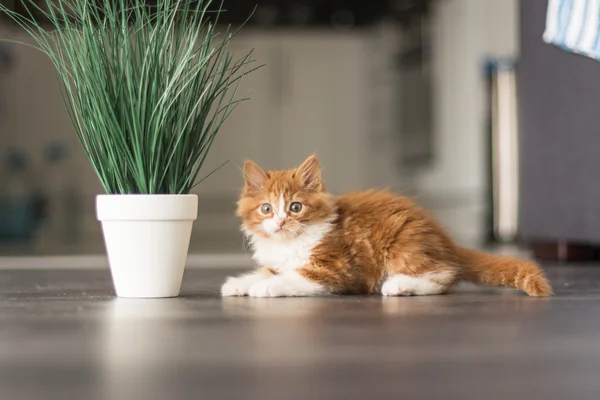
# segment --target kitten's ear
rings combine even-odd
[[[264,183],[268,176],[266,172],[259,166],[254,162],[250,160],[246,160],[244,166],[244,181],[245,185],[244,189],[247,191],[260,190],[264,187]]]
[[[297,170],[297,174],[302,181],[306,189],[310,190],[319,191],[325,191],[324,183],[322,177],[322,170],[319,162],[316,155],[312,155],[305,160]]]

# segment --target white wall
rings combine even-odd
[[[397,50],[397,32],[390,30],[375,31],[361,39],[364,47],[364,57],[354,65],[355,77],[365,75],[355,90],[365,95],[364,108],[372,107],[364,114],[371,116],[358,128],[364,131],[364,142],[354,141],[353,146],[364,146],[362,165],[358,171],[361,186],[387,186],[397,190],[406,190],[416,193],[461,242],[473,242],[481,237],[485,181],[485,104],[482,66],[486,56],[512,57],[518,55],[518,0],[442,0],[434,3],[433,67],[435,83],[435,164],[429,169],[417,174],[399,170],[396,161],[393,116],[400,110],[393,96],[397,82],[393,72],[392,57]],[[53,138],[68,137],[75,138],[55,83],[53,68],[45,56],[23,46],[15,46],[16,63],[6,90],[11,99],[7,113],[1,125],[3,142],[26,145],[33,149],[38,157],[43,144]],[[74,147],[73,169],[82,175],[81,189],[90,196],[101,191],[97,178],[79,148]],[[255,88],[253,97],[258,100],[244,111],[240,110],[240,118],[259,106],[259,99],[273,87]],[[88,201],[84,212],[93,216],[93,202]],[[339,169],[330,178],[334,180],[345,172]],[[257,55],[269,58],[259,47]],[[15,38],[22,40],[28,38],[22,33]],[[231,176],[238,174],[232,170],[224,175]],[[283,153],[272,159],[274,163],[282,157]],[[347,110],[356,110],[356,101]],[[301,146],[305,151],[311,146]],[[6,37],[6,29],[0,33]],[[344,155],[340,148],[339,157]],[[235,118],[229,125],[235,125]]]
[[[435,87],[434,104],[435,162],[431,168],[415,176],[412,190],[422,197],[425,203],[431,204],[435,215],[463,242],[469,243],[481,239],[485,206],[486,155],[485,84],[483,73],[484,60],[489,57],[504,57],[513,58],[518,55],[518,0],[454,0],[434,2],[433,15],[433,68]]]

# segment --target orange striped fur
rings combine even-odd
[[[254,258],[262,269],[237,277],[229,278],[222,288],[223,296],[249,295],[259,297],[304,296],[326,294],[382,294],[388,296],[446,294],[455,283],[464,280],[479,284],[511,287],[522,290],[531,296],[549,296],[553,292],[542,271],[534,262],[488,254],[462,248],[455,244],[443,228],[422,209],[406,198],[384,191],[374,190],[337,196],[328,193],[322,178],[320,164],[315,156],[311,156],[297,169],[265,172],[252,161],[247,161],[245,167],[245,183],[238,205],[237,215],[243,220],[243,229],[253,246]]]

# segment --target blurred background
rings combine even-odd
[[[476,247],[497,243],[512,243],[521,236],[519,210],[524,199],[520,180],[521,106],[517,101],[521,79],[516,79],[524,43],[566,58],[541,40],[547,0],[257,0],[258,9],[233,43],[232,50],[242,53],[254,47],[256,60],[267,65],[245,79],[243,89],[250,92],[251,101],[242,104],[225,124],[205,164],[204,175],[229,159],[230,163],[196,187],[201,203],[191,246],[191,254],[232,256],[231,260],[243,260],[243,243],[234,209],[242,181],[238,166],[249,157],[268,169],[291,168],[315,151],[322,162],[328,187],[335,193],[381,186],[414,197],[437,217],[461,243]],[[95,217],[94,197],[103,189],[79,146],[61,98],[53,66],[45,56],[30,47],[0,43],[0,255],[100,255],[104,253],[101,231]],[[222,23],[240,24],[252,10],[254,3],[247,0],[226,0]],[[0,21],[0,37],[31,42],[25,33],[6,19]]]

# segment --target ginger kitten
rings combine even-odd
[[[385,296],[428,295],[445,294],[457,282],[463,280],[479,284],[509,286],[525,291],[530,296],[551,296],[551,288],[540,268],[533,262],[487,254],[459,247],[429,215],[406,198],[383,191],[369,191],[338,196],[334,196],[326,191],[319,163],[315,156],[310,156],[298,169],[266,172],[251,160],[245,163],[245,184],[238,204],[237,215],[243,219],[242,229],[249,238],[254,251],[253,258],[260,267],[251,273],[228,278],[222,287],[222,296],[282,297],[289,296],[310,296],[326,294],[381,294]]]

